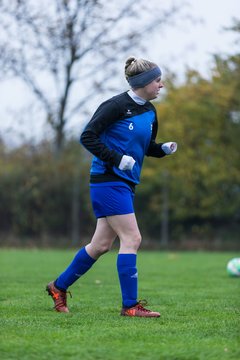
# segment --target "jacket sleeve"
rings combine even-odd
[[[85,148],[90,152],[101,160],[105,162],[109,163],[109,165],[118,167],[121,161],[123,155],[112,149],[110,149],[101,141],[100,136],[101,133],[119,119],[120,115],[120,109],[117,103],[111,99],[101,104],[94,114],[92,118],[84,130],[80,138],[80,141]]]
[[[162,143],[158,143],[158,145],[155,141],[157,133],[158,128],[157,117],[153,124],[152,135],[148,149],[146,155],[148,156],[160,158],[165,156],[166,155],[164,151],[163,151],[161,147],[164,144]]]

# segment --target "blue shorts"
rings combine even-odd
[[[133,204],[134,194],[133,190],[126,184],[122,182],[106,182],[102,183],[98,183],[90,184],[90,194],[94,213],[97,218],[116,215],[121,215],[125,214],[134,213],[134,208]]]

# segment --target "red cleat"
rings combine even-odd
[[[62,291],[56,288],[53,281],[46,286],[46,290],[48,293],[52,298],[54,302],[54,306],[55,310],[59,312],[63,312],[68,313],[69,311],[68,307],[67,306],[67,292]],[[70,295],[71,297],[71,293],[69,291]]]
[[[136,305],[130,308],[122,308],[121,314],[122,316],[139,317],[160,317],[160,313],[149,310],[144,307],[147,303],[146,300],[140,300]]]

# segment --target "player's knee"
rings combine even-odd
[[[123,240],[123,244],[122,242],[123,247],[131,251],[132,249],[135,253],[137,251],[141,243],[142,237],[141,239],[141,234],[138,232],[132,234],[130,234],[132,235]]]
[[[136,233],[134,237],[133,238],[133,245],[136,251],[137,250],[138,250],[139,247],[141,243],[142,239],[141,235],[140,233]]]

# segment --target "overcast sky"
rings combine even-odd
[[[162,58],[162,62],[182,76],[187,66],[199,70],[203,76],[209,76],[209,67],[213,53],[229,53],[234,52],[234,40],[236,37],[230,32],[223,31],[223,27],[229,27],[232,23],[233,17],[240,19],[240,0],[189,0],[189,13],[195,18],[200,20],[192,24],[187,21],[176,28],[169,29],[157,38],[152,39],[154,42],[152,52],[153,56],[161,54]],[[159,52],[158,47],[161,49]]]
[[[233,17],[240,17],[240,0],[189,0],[190,5],[188,12],[195,18],[201,20],[191,24],[188,20],[177,27],[168,28],[152,37],[148,39],[149,49],[146,57],[158,63],[162,67],[166,66],[178,74],[179,79],[183,78],[187,66],[200,71],[203,76],[209,76],[212,58],[212,53],[233,53],[236,49],[234,42],[235,37],[232,33],[224,32],[222,27],[229,27],[232,23]],[[30,134],[37,139],[42,132],[43,124],[35,123],[31,121],[27,124],[21,124],[20,120],[17,123],[8,116],[10,109],[17,112],[20,107],[27,104],[27,100],[25,88],[18,82],[6,82],[0,83],[1,108],[0,109],[0,134],[9,144],[13,145],[18,142],[16,138],[18,133],[23,130],[26,136]],[[78,132],[78,123],[72,125]],[[167,2],[171,3],[171,0],[165,0]],[[141,56],[143,54],[132,54]],[[120,89],[121,92],[126,89]],[[14,135],[15,130],[16,136]]]

